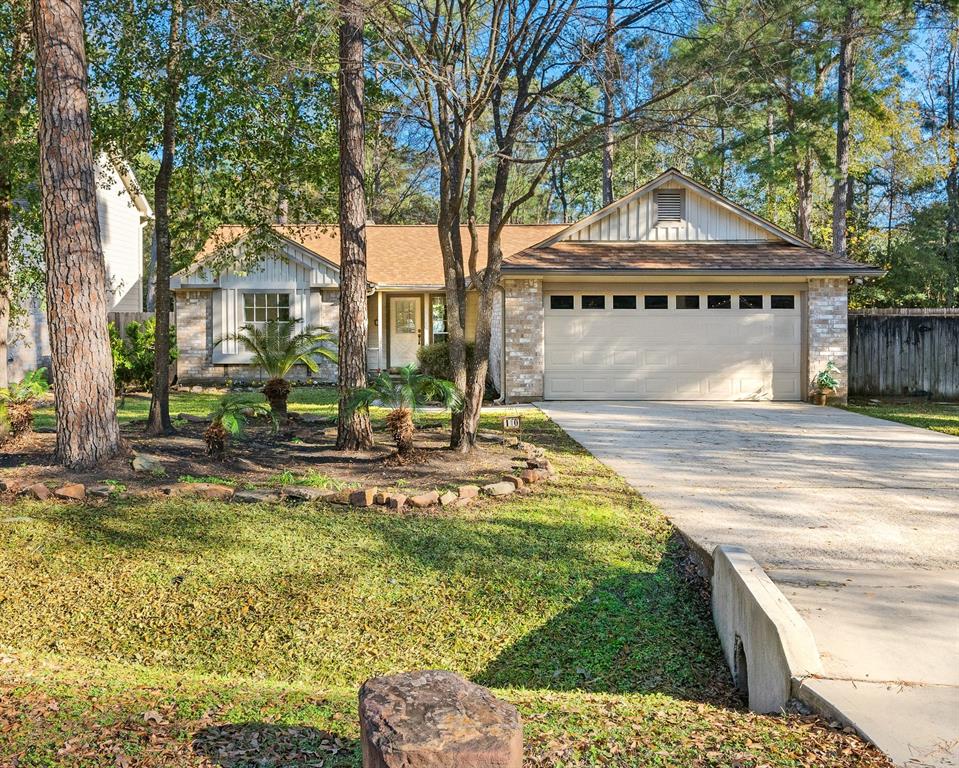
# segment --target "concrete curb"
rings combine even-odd
[[[747,695],[750,709],[762,713],[776,713],[781,711],[792,696],[793,680],[822,674],[823,668],[813,635],[805,622],[774,583],[746,550],[738,546],[718,545],[713,552],[712,597],[712,613],[727,663],[740,690]]]

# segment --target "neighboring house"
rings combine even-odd
[[[106,266],[108,301],[111,312],[143,312],[143,229],[153,217],[153,213],[132,172],[127,166],[110,160],[104,155],[99,158],[96,169],[97,207],[102,247]],[[37,297],[32,301],[28,312],[21,322],[10,330],[9,358],[11,379],[21,378],[26,371],[50,365],[50,348],[44,299]]]
[[[508,226],[503,235],[502,302],[496,302],[491,372],[510,402],[544,399],[685,400],[802,400],[809,394],[811,378],[832,359],[845,374],[847,350],[847,286],[849,279],[882,274],[880,270],[820,250],[672,169],[627,196],[573,225]],[[173,276],[182,381],[254,377],[248,358],[234,343],[213,344],[246,323],[287,316],[332,328],[337,327],[338,243],[335,227],[277,227],[283,246],[247,274],[204,272],[205,251],[195,265]],[[416,348],[446,335],[441,260],[435,226],[368,226],[370,369],[389,368],[415,361]],[[218,232],[218,240],[243,249],[242,229]],[[467,310],[469,336],[475,319],[475,300]],[[335,372],[328,366],[323,376],[331,380]]]

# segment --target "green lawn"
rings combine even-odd
[[[550,445],[560,478],[535,494],[476,505],[465,512],[399,515],[380,510],[347,512],[324,505],[237,505],[185,500],[116,500],[103,506],[18,504],[0,511],[0,765],[39,766],[359,766],[355,699],[358,685],[370,675],[417,668],[449,668],[487,685],[518,705],[524,717],[529,766],[844,766],[885,764],[851,738],[800,719],[753,716],[734,703],[707,606],[674,564],[681,552],[664,517],[540,415],[528,414],[525,425],[535,441]],[[178,396],[173,411],[204,412],[206,396]],[[302,407],[321,409],[322,394],[295,395]],[[128,402],[125,419],[143,413]]]
[[[290,399],[291,410],[303,413],[335,414],[336,391],[331,387],[300,387],[293,390]],[[181,413],[197,416],[207,416],[221,396],[213,393],[195,393],[183,391],[170,393],[170,411],[174,418]],[[143,393],[134,393],[127,396],[123,404],[117,411],[122,424],[137,419],[146,419],[149,413],[150,395]],[[36,427],[53,427],[55,423],[53,404],[50,402],[36,409],[34,423]]]
[[[952,404],[919,402],[905,404],[885,403],[876,405],[859,403],[851,403],[847,406],[848,410],[879,418],[898,422],[913,426],[932,430],[952,435],[959,436],[959,403]]]

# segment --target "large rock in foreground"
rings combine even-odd
[[[359,711],[364,768],[522,768],[522,726],[519,714],[515,707],[498,699],[488,690],[447,671],[422,671],[369,679],[359,690]]]

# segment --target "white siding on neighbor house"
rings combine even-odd
[[[670,180],[656,189],[683,189],[685,193],[685,215],[683,220],[658,223],[656,219],[655,188],[616,207],[599,219],[572,232],[564,239],[590,241],[667,241],[680,242],[767,241],[779,239],[775,234],[717,203],[694,189]]]
[[[128,192],[115,169],[111,166],[100,164],[97,170],[97,205],[103,250],[107,274],[107,286],[110,293],[112,310],[138,312],[143,309],[142,286],[143,262],[143,235],[141,213],[134,205]]]

